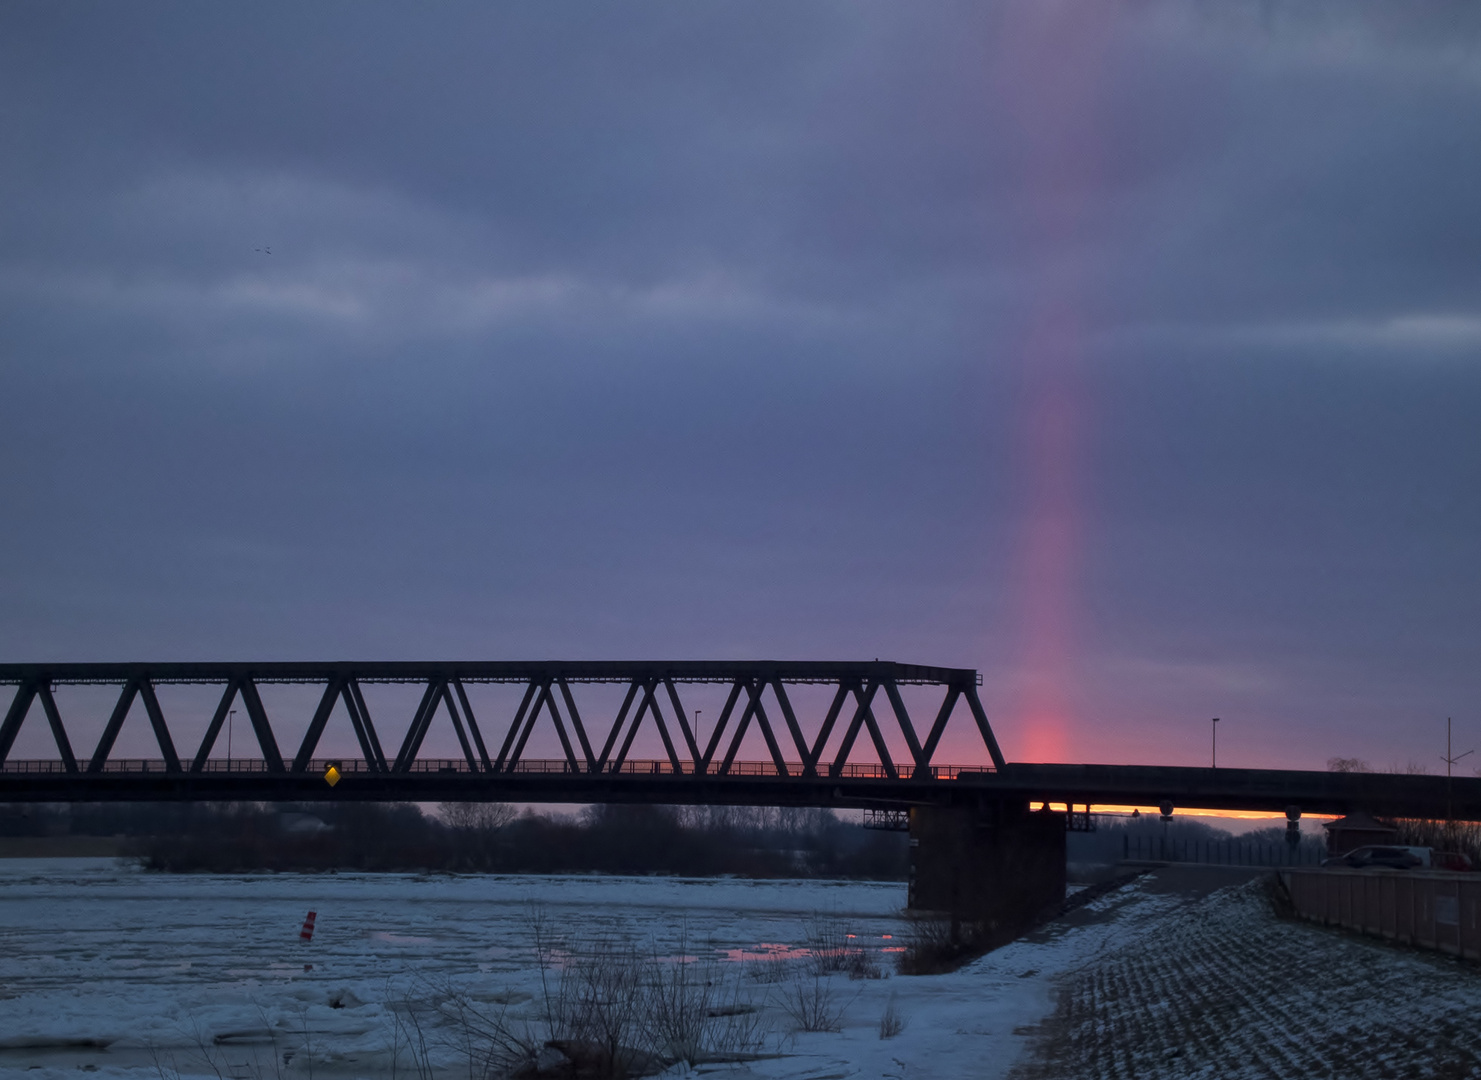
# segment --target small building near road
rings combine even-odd
[[[1359,847],[1371,845],[1390,845],[1396,843],[1398,829],[1379,820],[1367,813],[1360,811],[1322,825],[1326,832],[1327,853],[1330,857],[1343,855]]]

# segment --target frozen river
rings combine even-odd
[[[649,956],[694,958],[719,971],[765,1020],[764,1058],[711,1068],[723,1075],[810,1078],[860,1076],[991,1076],[1007,1070],[1026,1040],[1013,1032],[1052,1009],[1050,978],[1075,952],[1071,946],[1013,945],[951,976],[851,980],[839,973],[825,980],[841,1013],[838,1032],[798,1033],[762,972],[781,964],[808,970],[806,925],[822,916],[889,974],[903,934],[904,886],[891,883],[707,879],[356,874],[189,876],[147,874],[109,860],[0,860],[0,1076],[75,1078],[79,1070],[134,1079],[184,1076],[389,1077],[397,1039],[396,1006],[437,985],[458,987],[478,1001],[534,1010],[540,979],[530,932],[531,911],[539,911],[566,950],[578,950],[599,939],[628,943]],[[892,997],[907,1027],[897,1038],[881,1040],[878,1021]],[[451,1075],[468,1076],[442,1037],[431,1054]],[[311,943],[299,940],[309,910],[318,915]],[[394,1064],[401,1075],[413,1075],[405,1059]]]

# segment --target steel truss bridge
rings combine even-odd
[[[1481,819],[1481,780],[1469,778],[1144,766],[1017,764],[1005,762],[978,695],[976,670],[875,662],[386,662],[0,664],[0,684],[15,688],[0,728],[0,802],[133,800],[638,802],[837,806],[881,809],[1025,800],[1080,804],[1343,813],[1359,809],[1400,816]],[[173,684],[219,685],[220,700],[192,757],[182,758],[155,689]],[[89,757],[79,757],[53,694],[55,686],[118,686],[119,696]],[[286,757],[258,689],[264,683],[321,686],[321,697],[295,752]],[[393,754],[388,754],[361,687],[372,684],[418,685],[423,692]],[[969,766],[939,764],[933,759],[949,722],[960,712],[969,715],[987,761]],[[699,683],[729,687],[725,706],[703,746],[689,720],[680,695]],[[487,683],[523,685],[523,695],[511,718],[478,721],[465,685]],[[111,752],[136,701],[142,704],[161,756],[149,759],[116,759]],[[226,759],[212,756],[229,713],[238,701],[250,722],[260,756]],[[342,703],[361,751],[358,758],[315,757],[332,712]],[[626,686],[616,717],[599,725],[578,707],[578,689],[587,683]],[[9,756],[24,722],[40,714],[55,741],[56,758],[17,760]],[[422,757],[422,745],[439,711],[451,720],[462,755],[452,759]],[[944,696],[928,727],[918,728],[901,694],[901,686],[934,687]],[[787,687],[831,687],[831,704],[822,716],[798,716]],[[564,756],[546,760],[524,756],[532,734],[543,721],[556,733]],[[645,720],[658,732],[665,757],[635,760],[629,751]],[[767,760],[737,760],[752,724],[766,743]],[[897,725],[909,759],[896,761],[884,733]],[[874,760],[850,760],[866,737]],[[324,780],[330,764],[342,775],[334,786]]]

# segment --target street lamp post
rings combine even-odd
[[[1469,750],[1457,756],[1453,755],[1451,736],[1452,719],[1447,716],[1447,749],[1443,759],[1447,765],[1447,832],[1453,830],[1453,804],[1451,794],[1453,765],[1475,751]]]
[[[1217,725],[1220,718],[1212,718],[1211,724],[1212,738],[1212,746],[1211,767],[1217,769]]]

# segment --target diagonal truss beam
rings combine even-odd
[[[732,686],[726,702],[723,707],[704,754],[701,772],[707,772],[741,694],[744,688],[744,683],[738,680]]]
[[[304,736],[297,754],[292,765],[292,771],[296,773],[305,772],[321,737],[336,702],[341,696],[342,680],[332,677],[328,683]]]
[[[479,762],[475,755],[466,730],[464,720],[446,679],[441,683],[441,696],[445,707],[454,725],[457,738],[470,771],[477,772],[479,768]]]
[[[224,692],[208,726],[196,755],[192,762],[190,771],[194,773],[202,772],[217,739],[221,728],[227,719],[230,709],[238,694],[239,688],[237,680],[229,679]]]
[[[345,679],[341,686],[341,696],[361,749],[362,757],[371,772],[386,773],[389,768],[358,682],[353,679]]]
[[[809,754],[804,758],[808,771],[808,775],[816,775],[816,767],[844,705],[845,705],[850,693],[849,685],[841,683],[838,687],[816,740],[813,745]]]
[[[766,684],[758,680],[746,687],[749,698],[748,707],[753,713],[764,738],[767,747],[779,775],[784,776],[789,775],[788,769],[765,710],[762,696]]]
[[[776,699],[803,766],[803,775],[814,776],[815,770],[810,759],[810,749],[807,744],[785,689],[784,684],[780,678],[774,678],[771,684]]]
[[[694,771],[702,771],[702,758],[695,735],[689,721],[687,712],[682,704],[673,680],[669,678],[664,680],[665,688],[682,734]]]
[[[420,703],[409,727],[393,766],[392,772],[408,772],[424,739],[440,696],[440,683],[436,678],[429,680]]]
[[[613,749],[625,723],[633,701],[636,697],[640,689],[640,682],[632,681],[629,686],[616,718],[611,727],[604,745],[602,752],[597,761],[598,771],[607,771]]]
[[[950,717],[961,696],[961,689],[954,686],[949,688],[942,705],[922,747],[920,757],[928,768]],[[916,776],[920,775],[919,765]]]
[[[996,740],[974,685],[970,684],[964,688],[963,692],[991,758],[995,769],[1001,770],[1006,766],[1006,762]]]
[[[240,680],[239,691],[246,709],[268,770],[275,773],[286,772],[284,762],[254,680],[249,677]]]
[[[479,756],[479,760],[484,771],[492,771],[492,764],[469,700],[461,680],[454,678],[451,683],[457,695]]]
[[[841,774],[861,728],[866,726],[881,764],[889,778],[897,780],[898,774],[888,748],[883,738],[872,710],[872,703],[880,684],[872,679],[862,691],[857,683],[849,688],[857,703],[855,714],[847,730],[834,763],[830,770],[830,775],[837,776]]]
[[[594,754],[573,695],[567,680],[563,679],[557,680],[573,728],[577,734],[588,772],[599,772],[596,758]]]
[[[106,762],[138,690],[137,679],[130,679],[124,685],[117,702],[100,738],[89,764],[88,771],[94,773],[103,771]]]
[[[558,735],[565,756],[567,767],[574,772],[580,771],[580,765],[577,759],[560,712],[556,704],[548,683],[541,688],[539,700],[536,707],[536,715],[542,706],[549,712]]]
[[[78,766],[68,737],[63,724],[49,684],[44,682],[38,686],[38,692],[65,770],[70,773],[78,773]]]
[[[196,774],[206,769],[222,727],[238,698],[251,722],[267,771],[301,773],[312,767],[333,709],[343,702],[367,771],[405,773],[414,768],[436,714],[446,708],[466,767],[471,773],[516,771],[544,714],[548,714],[568,772],[620,772],[629,760],[643,724],[651,717],[672,774],[731,775],[753,722],[766,746],[767,776],[818,777],[828,753],[827,775],[842,776],[860,737],[866,732],[882,771],[891,778],[931,779],[932,761],[951,717],[964,698],[995,768],[1006,765],[976,690],[975,672],[886,664],[832,665],[835,674],[825,679],[826,664],[630,665],[631,677],[622,677],[622,665],[530,665],[522,699],[495,755],[491,755],[464,684],[503,667],[454,663],[425,668],[420,679],[400,675],[418,665],[368,665],[340,663],[311,679],[305,665],[223,665],[222,693],[195,754],[183,767]],[[0,764],[9,757],[23,722],[39,697],[63,771],[104,771],[124,723],[135,701],[142,702],[167,772],[183,770],[156,692],[158,681],[203,682],[201,665],[117,666],[119,696],[89,759],[78,761],[52,691],[54,682],[105,681],[77,665],[0,665],[0,679],[17,687],[0,724]],[[290,763],[285,763],[256,685],[261,678],[277,682],[318,682],[322,695]],[[361,688],[362,681],[420,682],[424,692],[391,760],[387,760]],[[598,752],[571,686],[576,682],[625,682],[627,692]],[[678,682],[725,682],[729,693],[716,723],[703,746],[684,706]],[[900,684],[934,682],[944,687],[944,698],[922,740],[901,695]],[[798,716],[788,682],[833,682],[832,701],[820,722]],[[874,704],[883,690],[911,763],[897,766]]]
[[[923,755],[921,746],[898,688],[894,682],[884,683],[888,699],[901,729],[914,765],[912,775],[922,775],[928,766],[928,760]]]
[[[511,752],[523,726],[526,714],[538,691],[538,685],[532,681],[528,686],[509,728],[494,765],[496,771],[512,771]]]
[[[145,705],[146,711],[165,762],[167,772],[181,772],[181,766],[152,683],[146,679],[141,679],[138,684],[139,694]]]
[[[22,723],[37,693],[39,685],[39,681],[27,681],[18,685],[3,722],[0,722],[0,764],[5,761],[13,745]]]

